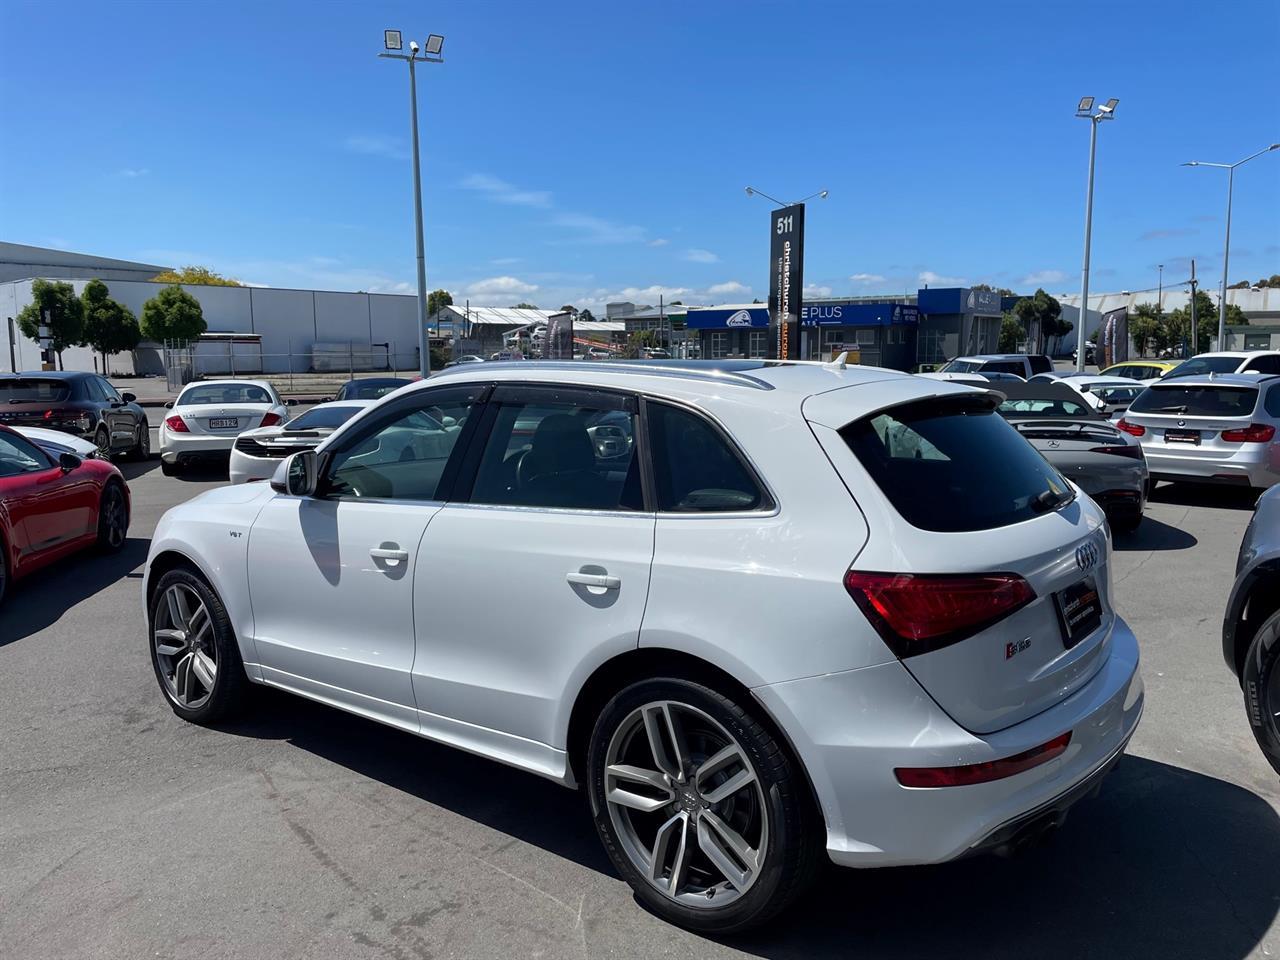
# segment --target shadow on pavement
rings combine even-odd
[[[1161,482],[1149,497],[1150,501],[1179,505],[1253,511],[1258,498],[1258,492],[1251,488],[1220,484],[1175,483]]]
[[[150,541],[145,538],[130,537],[116,554],[105,555],[96,553],[92,547],[63,559],[53,565],[10,584],[0,614],[0,646],[25,638],[57,622],[64,613],[123,578],[145,563]]]
[[[127,481],[132,481],[154,471],[159,471],[160,462],[158,458],[154,457],[144,461],[129,460],[113,461]]]
[[[1054,839],[1012,860],[981,856],[941,866],[858,871],[829,867],[798,905],[765,929],[722,941],[729,947],[772,960],[808,958],[990,958],[1070,960],[1081,957],[1241,960],[1260,942],[1280,909],[1280,819],[1267,801],[1231,783],[1132,755],[1123,759],[1095,799],[1080,802]],[[238,735],[284,740],[346,768],[601,873],[615,875],[597,839],[584,798],[534,776],[275,691],[262,690],[253,721],[224,729]]]
[[[1116,551],[1167,551],[1187,549],[1196,545],[1199,541],[1192,534],[1155,519],[1148,515],[1144,517],[1136,531],[1130,532],[1114,532],[1113,546]]]

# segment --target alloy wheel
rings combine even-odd
[[[121,490],[113,483],[104,490],[101,508],[102,512],[102,525],[106,545],[113,550],[122,546],[127,535],[127,513],[124,496]]]
[[[150,433],[149,426],[145,420],[139,426],[140,435],[138,447],[141,459],[146,460],[150,458]]]
[[[105,427],[100,427],[95,436],[95,443],[97,447],[99,457],[103,459],[108,459],[111,451],[110,439],[110,435]]]
[[[205,604],[195,590],[185,584],[174,583],[166,589],[157,610],[153,632],[154,651],[167,692],[181,706],[194,709],[204,704],[211,695],[217,678],[218,660],[212,620]]]
[[[752,886],[763,868],[769,837],[768,810],[759,780],[741,744],[717,721],[696,707],[673,701],[653,701],[632,711],[612,735],[605,758],[604,791],[608,814],[626,855],[649,884],[674,901],[698,909],[720,908],[744,895]]]

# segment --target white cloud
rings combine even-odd
[[[135,178],[148,175],[150,172],[149,168],[123,168],[118,173],[119,176],[127,178]]]
[[[670,241],[665,238],[656,238],[650,241],[646,244],[651,247],[660,247],[668,245]]]
[[[719,257],[714,253],[705,249],[693,248],[685,251],[683,255],[683,259],[690,262],[705,264],[709,264],[719,262]]]
[[[465,288],[467,296],[474,298],[484,298],[491,306],[517,302],[539,290],[538,285],[525,282],[511,276],[498,276],[473,282]]]
[[[714,284],[707,289],[707,293],[712,296],[720,296],[732,294],[742,294],[749,293],[751,288],[737,281],[729,281],[724,283]]]
[[[384,158],[400,160],[407,159],[409,155],[400,138],[396,137],[376,135],[354,135],[346,138],[342,146],[349,152],[364,155],[379,156]]]
[[[832,288],[829,286],[813,284],[806,284],[803,289],[803,296],[809,298],[823,298],[832,296]]]
[[[873,284],[884,283],[887,278],[881,275],[869,273],[857,273],[850,276],[849,279],[857,283],[864,284]]]
[[[1030,286],[1057,285],[1069,276],[1061,270],[1047,269],[1030,273],[1019,281],[1019,285]]]
[[[588,214],[567,212],[556,215],[552,221],[554,225],[580,232],[575,241],[596,244],[620,244],[644,241],[645,231],[642,227],[617,223]]]
[[[551,194],[547,191],[521,189],[499,178],[484,173],[472,173],[459,182],[462,188],[483,193],[496,202],[540,208],[547,208],[551,206]]]
[[[966,278],[960,277],[950,277],[941,275],[934,272],[926,270],[919,273],[917,277],[918,282],[924,285],[931,286],[960,286],[967,283]]]
[[[490,263],[497,266],[512,265],[521,262],[523,258],[517,257],[503,257],[499,258],[491,259]]]

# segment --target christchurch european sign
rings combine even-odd
[[[802,304],[803,270],[804,204],[795,204],[773,211],[771,216],[769,314],[770,318],[768,356],[775,359],[798,359],[800,355],[800,342],[799,329]]]

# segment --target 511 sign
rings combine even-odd
[[[771,218],[769,317],[769,358],[774,359],[800,359],[800,333],[799,320],[801,313],[803,280],[804,204],[797,204],[772,211]]]

